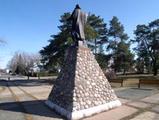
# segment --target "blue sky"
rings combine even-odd
[[[102,17],[107,24],[113,16],[117,16],[125,28],[125,30],[132,39],[133,37],[133,31],[138,24],[146,24],[151,21],[159,18],[159,13],[158,15],[159,7],[159,0],[101,0],[45,0],[0,0],[0,39],[6,40],[7,44],[0,46],[0,68],[4,68],[13,55],[17,51],[22,51],[30,53],[36,53],[49,43],[46,41],[50,39],[50,35],[58,33],[58,28],[60,16],[65,12],[71,12],[74,8],[77,2],[85,12],[89,12],[94,13]]]

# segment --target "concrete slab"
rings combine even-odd
[[[3,97],[5,98],[0,97],[0,105],[2,103],[6,103],[13,102],[16,100],[14,98],[10,96],[11,97]]]
[[[24,114],[23,114],[19,112],[8,111],[4,110],[0,110],[0,120],[26,120]]]
[[[139,115],[132,119],[129,120],[159,120],[159,114],[152,112],[146,112],[139,114]]]
[[[47,107],[44,103],[45,102],[39,101],[26,101],[22,103],[25,109],[25,112],[28,114],[32,116],[33,120],[63,120],[63,118],[52,110]]]
[[[116,108],[114,109],[106,112],[100,113],[94,116],[84,119],[82,120],[119,120],[132,114],[138,111],[137,109],[126,106],[122,106],[118,108]]]
[[[156,94],[145,98],[140,101],[142,101],[150,103],[155,103],[159,104],[159,94]]]
[[[152,89],[145,89],[131,88],[126,88],[128,89],[123,89],[116,91],[117,96],[120,98],[122,98],[132,100],[136,100],[144,98],[153,94],[157,93],[159,91]]]
[[[5,88],[4,90],[0,92],[0,97],[2,98],[6,97],[10,97],[11,95],[10,90],[9,92],[8,88]]]
[[[130,102],[132,100],[130,100],[119,98],[119,100],[122,104],[126,104]]]
[[[33,93],[46,92],[50,92],[52,87],[50,86],[45,86],[47,85],[43,86],[39,86],[25,87],[21,87],[21,86],[19,87],[25,90],[25,91]]]
[[[159,105],[156,106],[151,109],[151,110],[155,112],[158,112],[159,114]]]
[[[42,92],[44,93],[40,93],[32,94],[33,96],[40,100],[47,100],[48,96],[49,96],[49,92]]]
[[[139,108],[146,108],[151,106],[151,104],[140,102],[131,102],[133,103],[128,103],[128,105]]]
[[[0,92],[5,88],[0,86]]]

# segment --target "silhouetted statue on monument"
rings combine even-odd
[[[72,22],[72,30],[71,32],[72,38],[74,41],[76,45],[83,44],[83,45],[85,44],[85,40],[84,27],[86,23],[87,19],[87,14],[81,11],[81,9],[79,5],[77,4],[73,12],[72,13],[72,14],[68,20],[71,20]]]

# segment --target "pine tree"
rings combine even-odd
[[[136,29],[134,33],[136,37],[135,38],[134,42],[138,43],[137,44],[136,51],[138,55],[138,58],[142,58],[144,60],[144,64],[148,70],[148,72],[151,68],[151,64],[152,62],[152,67],[154,75],[157,75],[157,72],[159,68],[159,19],[158,19],[156,20],[155,20],[151,22],[147,25],[137,25]]]
[[[130,42],[128,42],[128,36],[124,31],[124,27],[119,21],[117,17],[113,17],[111,21],[110,22],[110,26],[108,34],[109,35],[109,39],[108,41],[109,43],[107,47],[107,50],[111,51],[111,55],[113,59],[113,63],[112,67],[113,67],[115,71],[119,71],[123,70],[124,75],[125,73],[130,67],[131,65],[132,67],[134,55],[131,53],[130,48]]]

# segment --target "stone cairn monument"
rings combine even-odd
[[[87,116],[90,116],[97,113],[108,110],[121,105],[121,104],[111,87],[103,72],[102,71],[90,49],[85,46],[87,45],[84,45],[84,36],[78,31],[79,32],[73,30],[72,32],[77,32],[78,35],[73,36],[73,33],[72,36],[74,40],[75,38],[77,44],[71,46],[67,49],[65,54],[64,65],[57,79],[56,80],[48,99],[45,103],[51,108],[65,117],[70,120],[75,120],[83,118]],[[76,7],[71,17],[73,16],[76,17],[84,17],[85,19],[85,14],[81,12],[79,5],[76,5]],[[82,22],[81,22],[78,21],[80,27]],[[84,18],[77,18],[81,20]]]

